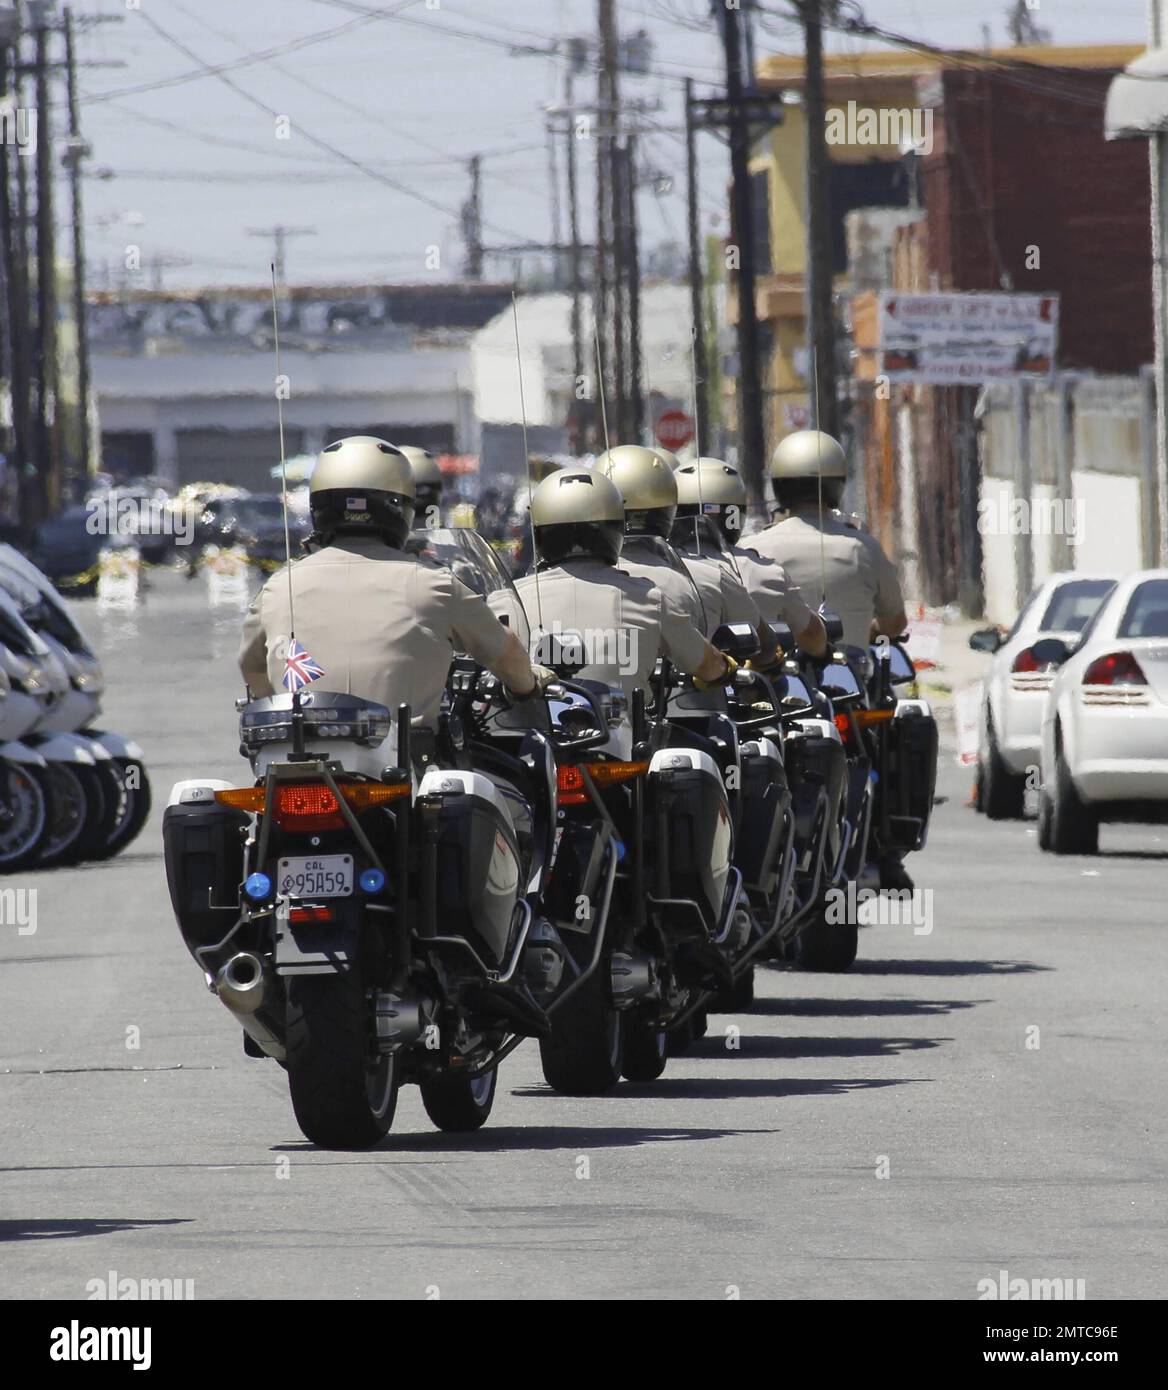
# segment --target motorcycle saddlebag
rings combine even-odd
[[[515,906],[521,891],[519,847],[507,800],[489,778],[475,771],[434,769],[426,773],[419,790],[419,798],[438,795],[443,800],[438,824],[436,904],[439,935],[463,935],[492,967],[501,965],[507,953],[515,917]]]
[[[188,784],[177,786],[163,816],[164,859],[172,907],[188,951],[220,942],[236,921],[244,864],[244,836],[250,820],[247,813],[224,806],[214,800],[214,789],[228,784]]]
[[[645,826],[651,866],[649,881],[656,884],[655,898],[694,902],[699,913],[670,910],[670,921],[674,928],[697,938],[716,930],[720,921],[733,848],[733,830],[727,795],[719,768],[709,753],[697,748],[664,748],[653,755],[648,773]]]
[[[907,852],[921,849],[926,842],[934,795],[938,754],[938,728],[927,702],[920,700],[900,700],[897,705],[894,718],[888,723],[889,750],[887,778],[883,791],[888,799],[888,818],[889,848]]]
[[[785,816],[792,802],[780,750],[773,740],[764,737],[741,744],[741,801],[743,809],[735,845],[735,861],[742,874],[745,888],[768,896],[773,892],[781,869],[779,854],[784,842]]]

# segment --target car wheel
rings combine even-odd
[[[1076,792],[1062,746],[1056,746],[1053,786],[1049,790],[1049,809],[1047,819],[1047,847],[1053,853],[1065,855],[1086,855],[1098,853],[1099,815],[1083,802]]]
[[[1002,758],[992,723],[988,723],[987,733],[987,756],[980,766],[980,796],[981,808],[990,820],[1021,819],[1024,811],[1025,775],[1012,773]]]

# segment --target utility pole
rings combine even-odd
[[[279,224],[266,228],[247,228],[247,235],[273,239],[274,247],[273,263],[278,284],[283,285],[286,279],[286,242],[289,237],[311,235],[316,234],[316,229],[309,227],[294,227]]]
[[[582,302],[582,266],[579,228],[576,147],[576,120],[573,103],[574,87],[573,74],[570,68],[565,77],[565,93],[568,112],[566,130],[567,143],[566,160],[569,235],[570,245],[569,269],[571,298],[571,328],[573,375],[573,403],[571,411],[571,442],[573,451],[578,454],[584,451],[586,420],[585,403],[577,394],[585,374],[583,343]]]
[[[805,73],[804,98],[806,186],[806,314],[811,398],[819,401],[816,427],[836,438],[840,437],[836,373],[831,229],[830,168],[827,152],[822,36],[822,0],[799,0],[805,34]]]
[[[755,295],[754,214],[749,168],[751,129],[744,98],[740,21],[741,11],[721,5],[722,32],[726,64],[730,154],[733,189],[734,237],[738,252],[737,289],[738,311],[737,333],[739,362],[738,380],[740,463],[748,487],[756,502],[764,498],[765,443]]]
[[[30,6],[34,38],[34,72],[37,121],[36,176],[36,254],[37,308],[34,348],[35,373],[38,385],[34,437],[34,472],[28,477],[27,510],[21,513],[26,524],[35,525],[56,507],[60,489],[58,435],[55,421],[57,401],[56,340],[55,227],[53,214],[51,112],[49,96],[49,32],[46,4]]]
[[[627,235],[627,167],[626,152],[618,140],[614,140],[612,154],[611,196],[613,207],[613,288],[612,303],[614,392],[609,407],[618,440],[624,443],[628,436],[628,385],[626,347],[626,324],[628,304]]]
[[[0,258],[3,262],[6,327],[2,368],[9,384],[11,404],[11,425],[6,450],[10,471],[16,489],[23,488],[29,449],[29,321],[26,242],[20,220],[22,209],[13,202],[12,161],[17,165],[18,177],[23,178],[24,155],[8,140],[0,142]],[[13,80],[18,58],[19,29],[17,16],[10,12],[0,16],[4,29],[0,34],[0,88],[5,93],[12,92],[14,122],[18,120],[19,97]],[[7,500],[19,509],[20,497],[13,491]]]
[[[482,238],[481,155],[473,155],[469,162],[471,185],[470,196],[461,209],[462,232],[466,253],[464,267],[466,278],[473,280],[481,280],[483,276],[483,261],[484,251]]]
[[[636,137],[631,131],[626,138],[624,154],[624,188],[626,199],[625,223],[626,227],[625,262],[627,278],[629,340],[628,364],[629,372],[629,409],[631,438],[638,442],[643,442],[645,425],[645,402],[642,384],[641,305],[641,285],[639,261],[639,241],[637,216]]]
[[[704,264],[700,225],[698,173],[692,79],[685,78],[685,112],[687,172],[687,210],[692,331],[694,335],[693,345],[695,430],[695,444],[699,457],[708,454],[707,368],[703,305],[703,288]]]
[[[69,122],[69,143],[66,155],[71,193],[73,279],[73,308],[77,340],[78,438],[79,455],[76,469],[70,468],[65,484],[68,501],[79,501],[78,488],[83,488],[90,469],[91,440],[89,415],[90,369],[85,291],[86,279],[81,161],[90,152],[81,137],[77,93],[72,11],[68,7],[64,11],[64,28]]]

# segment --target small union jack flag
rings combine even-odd
[[[292,640],[285,658],[285,669],[282,683],[288,691],[294,693],[324,675],[324,670],[297,640]]]

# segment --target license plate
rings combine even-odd
[[[295,857],[283,858],[278,861],[278,890],[281,894],[301,898],[322,898],[348,896],[353,894],[353,861],[350,855],[330,855],[314,857]]]

